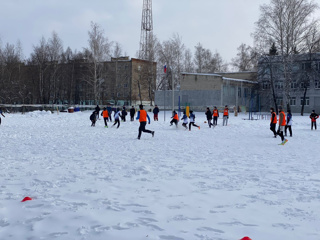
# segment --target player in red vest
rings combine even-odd
[[[142,138],[141,137],[142,132],[152,133],[152,137],[154,137],[154,133],[156,132],[145,129],[147,120],[148,118],[148,122],[150,125],[150,118],[147,113],[143,108],[143,105],[141,105],[139,106],[140,110],[139,112],[138,110],[138,114],[136,119],[139,120],[140,124],[139,131],[138,139]]]
[[[284,135],[283,134],[285,129],[286,123],[286,118],[283,108],[282,110],[282,106],[279,106],[279,128],[278,132],[279,132],[278,134],[281,138],[282,142],[281,145],[284,145],[288,140],[284,138]]]
[[[226,125],[227,127],[229,115],[229,110],[227,105],[226,105],[224,110],[223,113],[223,126]]]
[[[104,120],[105,126],[107,129],[108,127],[107,122],[109,118],[109,114],[107,108],[104,108],[101,114],[101,117],[102,115]]]
[[[217,125],[217,120],[219,116],[219,112],[216,106],[215,106],[213,110],[213,124],[214,126]]]
[[[270,108],[271,115],[270,130],[274,133],[274,137],[275,139],[277,135],[276,133],[276,129],[275,131],[277,122],[277,116],[274,110],[274,108]]]

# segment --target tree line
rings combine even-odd
[[[269,84],[274,85],[277,79],[284,77],[285,104],[289,107],[291,92],[293,55],[300,53],[312,53],[320,50],[319,20],[314,17],[318,6],[314,1],[304,0],[270,0],[270,4],[261,4],[259,20],[255,23],[256,28],[252,35],[254,42],[253,46],[242,43],[238,47],[236,56],[229,63],[225,61],[217,50],[213,51],[199,43],[192,49],[187,48],[183,42],[182,38],[178,33],[174,33],[168,40],[160,41],[156,35],[150,35],[149,44],[150,53],[148,61],[157,63],[156,87],[152,85],[148,76],[138,80],[138,86],[148,87],[150,97],[155,90],[174,89],[179,89],[180,85],[182,72],[215,73],[230,71],[257,71],[258,61],[264,59],[270,63],[267,67],[271,65],[272,54],[282,56],[282,71],[280,75],[273,74]],[[13,44],[7,43],[0,46],[0,103],[57,103],[62,100],[76,104],[85,99],[92,99],[96,104],[103,99],[103,91],[108,91],[108,99],[116,98],[116,86],[106,86],[106,75],[108,71],[102,62],[125,55],[120,43],[110,41],[101,26],[92,22],[91,28],[88,32],[88,46],[79,51],[74,51],[69,47],[64,49],[63,42],[54,31],[49,39],[42,37],[38,43],[33,46],[33,50],[29,57],[23,57],[23,50],[20,42]],[[270,91],[270,95],[276,103],[276,96],[275,92]],[[167,74],[163,74],[163,65],[167,66]]]

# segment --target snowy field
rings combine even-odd
[[[122,122],[120,128],[104,128],[103,120],[98,121],[95,128],[90,127],[89,112],[52,114],[44,112],[34,112],[26,114],[6,114],[0,127],[0,239],[29,240],[48,239],[71,240],[148,240],[235,240],[247,236],[255,240],[320,240],[320,161],[319,157],[320,131],[311,131],[309,117],[293,116],[293,136],[285,146],[277,145],[282,141],[273,138],[269,126],[269,120],[245,121],[245,115],[231,116],[227,127],[222,126],[222,119],[218,119],[218,126],[212,130],[206,125],[204,113],[196,113],[196,121],[202,128],[185,131],[181,126],[177,129],[169,126],[169,111],[165,122],[161,113],[158,122],[152,122],[147,128],[156,132],[154,138],[143,132],[141,140],[137,140],[139,122]],[[26,196],[32,197],[32,201],[20,202]]]

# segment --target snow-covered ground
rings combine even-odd
[[[231,116],[227,127],[222,127],[220,118],[216,128],[210,130],[205,122],[205,113],[196,113],[196,121],[202,128],[185,131],[181,126],[177,129],[169,126],[169,111],[165,123],[161,113],[158,122],[152,122],[147,128],[156,131],[153,139],[150,134],[143,133],[141,140],[137,140],[139,122],[122,122],[120,128],[104,128],[103,120],[98,121],[95,127],[90,127],[89,112],[50,114],[43,111],[24,114],[6,114],[0,127],[0,239],[31,240],[42,239],[77,240],[81,239],[140,240],[144,239],[159,240],[232,240],[248,236],[254,240],[320,240],[320,186],[319,131],[311,131],[309,117],[293,116],[293,136],[286,145],[280,146],[280,138],[274,139],[269,128],[269,120],[245,121],[245,115]],[[26,196],[33,197],[32,201],[20,202]]]

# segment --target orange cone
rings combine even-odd
[[[246,236],[241,239],[239,240],[252,240],[252,239]]]
[[[33,199],[30,197],[25,197],[21,202],[29,201]]]

